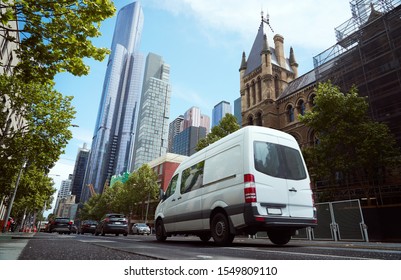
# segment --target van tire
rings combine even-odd
[[[167,239],[167,236],[165,232],[164,225],[164,224],[162,220],[157,220],[156,225],[156,237],[157,241],[163,242],[164,241]]]
[[[230,233],[230,225],[228,220],[225,214],[224,214],[220,212],[215,214],[212,218],[211,223],[211,234],[215,243],[218,245],[222,245],[222,246],[231,244],[234,239],[235,235]]]
[[[284,245],[288,243],[291,239],[291,235],[289,232],[283,231],[276,231],[274,232],[269,232],[268,235],[270,241],[276,245]]]
[[[210,240],[211,236],[211,234],[209,233],[201,233],[203,234],[199,234],[198,237],[199,237],[201,241],[206,242],[208,242]]]

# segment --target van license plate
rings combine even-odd
[[[282,212],[280,208],[267,208],[267,210],[268,214],[273,215],[282,215]]]

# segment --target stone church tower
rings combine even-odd
[[[242,112],[242,126],[252,125],[256,125],[278,129],[280,129],[280,123],[279,119],[280,111],[277,107],[276,102],[278,98],[291,82],[298,77],[298,68],[292,47],[290,50],[289,58],[286,58],[284,52],[284,40],[283,36],[276,34],[273,39],[274,41],[274,48],[269,46],[266,33],[264,32],[264,28],[268,21],[264,19],[262,13],[262,20],[257,34],[251,50],[247,59],[245,52],[243,52],[241,65],[239,70],[240,74],[241,114]]]

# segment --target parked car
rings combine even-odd
[[[98,223],[97,221],[89,220],[83,220],[80,227],[80,232],[81,234],[90,233],[94,234],[96,229],[96,227]]]
[[[140,235],[139,234],[143,235],[145,234],[149,235],[150,233],[150,227],[144,223],[134,223],[132,227],[132,233]]]
[[[95,231],[95,235],[99,235],[100,233],[103,237],[106,234],[115,234],[117,237],[119,234],[123,234],[125,236],[129,235],[128,234],[128,223],[126,217],[122,214],[110,213],[112,214],[106,214],[101,220],[96,227]]]
[[[78,227],[74,224],[72,224],[71,227],[71,233],[77,234],[78,232]]]
[[[56,218],[50,222],[48,228],[48,232],[53,233],[53,232],[57,232],[60,234],[70,234],[71,232],[71,228],[73,223],[69,218],[59,217],[57,218]]]

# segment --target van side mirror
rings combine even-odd
[[[161,201],[165,199],[165,193],[161,187],[159,190],[159,200]]]

